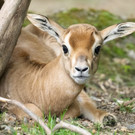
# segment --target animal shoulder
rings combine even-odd
[[[60,51],[59,46],[55,38],[49,35],[48,33],[44,32],[43,32],[34,26],[32,25],[28,25],[28,26],[22,29],[21,33],[16,46],[13,53],[11,60],[11,62],[15,62],[22,61],[28,62],[35,65],[45,65],[47,64],[55,58],[56,58],[59,53],[60,52],[55,52],[55,50],[58,51],[59,49]],[[52,49],[53,46],[54,48]],[[55,48],[57,49],[53,49]]]

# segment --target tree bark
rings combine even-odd
[[[4,3],[4,1],[2,0],[0,2],[0,10],[1,8]]]
[[[13,7],[17,9],[16,10],[15,14],[13,11],[12,14],[14,13],[13,17],[10,16],[11,20],[9,20],[8,15],[7,18],[8,22],[10,22],[10,24],[8,25],[6,30],[0,41],[0,77],[1,77],[12,54],[14,48],[16,44],[21,31],[22,25],[27,12],[27,10],[29,6],[31,0],[22,0],[17,8],[15,7]],[[1,14],[2,12],[2,8],[0,12]],[[3,27],[0,27],[0,29],[3,29]],[[15,4],[11,3],[9,3],[13,5]],[[0,20],[2,19],[1,17]],[[17,0],[19,1],[20,1],[20,0]],[[10,10],[9,8],[8,10]]]
[[[1,41],[4,34],[8,27],[10,23],[10,21],[13,17],[15,13],[21,2],[21,0],[14,0],[16,1],[12,0],[6,0],[4,4],[1,9],[0,14],[1,21],[0,22],[0,41]]]

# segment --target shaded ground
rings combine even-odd
[[[97,124],[94,124],[89,121],[82,118],[78,118],[73,120],[69,120],[70,123],[74,124],[87,129],[94,135],[135,135],[135,103],[130,104],[126,106],[123,106],[123,102],[129,101],[135,98],[135,33],[125,38],[120,39],[110,42],[102,48],[100,62],[98,71],[92,81],[86,85],[86,90],[92,99],[96,101],[98,107],[113,113],[118,118],[117,126],[113,127],[109,127],[101,128],[101,126]],[[67,27],[72,24],[77,23],[89,23],[89,22],[95,26],[100,30],[110,25],[126,21],[135,21],[135,19],[130,19],[124,20],[118,16],[116,16],[106,11],[100,10],[101,11],[93,10],[88,10],[73,9],[66,11],[57,13],[50,16],[54,20],[60,24],[64,27]],[[16,135],[23,134],[23,135],[27,134],[34,135],[38,134],[43,135],[45,134],[42,128],[37,124],[33,123],[32,119],[29,121],[25,119],[23,122],[18,121],[15,117],[7,113],[1,113],[0,128],[0,135],[4,135],[11,134]],[[58,120],[52,117],[50,117],[45,119],[45,121],[49,127],[53,127]],[[55,133],[55,135],[75,135],[75,133],[63,129]],[[24,25],[28,24],[27,20]]]

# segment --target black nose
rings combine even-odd
[[[86,67],[83,68],[75,67],[76,70],[80,72],[84,72],[88,70],[90,68]]]

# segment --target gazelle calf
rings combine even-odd
[[[44,16],[40,15],[33,14],[29,14],[28,18],[33,25],[30,25],[23,29],[18,41],[16,48],[14,50],[12,57],[2,78],[0,84],[0,95],[4,97],[15,99],[23,103],[32,111],[42,118],[43,112],[46,116],[50,112],[53,114],[59,115],[61,113],[66,109],[68,109],[65,115],[65,118],[74,117],[81,115],[90,120],[94,122],[104,123],[104,120],[110,120],[110,118],[115,120],[114,116],[107,112],[97,109],[95,105],[91,100],[87,94],[82,90],[85,84],[93,75],[97,71],[100,49],[106,42],[114,39],[128,35],[135,31],[135,23],[130,22],[124,23],[119,24],[111,26],[99,32],[95,27],[88,24],[77,24],[73,25],[66,29],[64,29],[60,26],[51,20]],[[24,117],[25,115],[22,111],[15,107],[10,109],[20,118]]]

